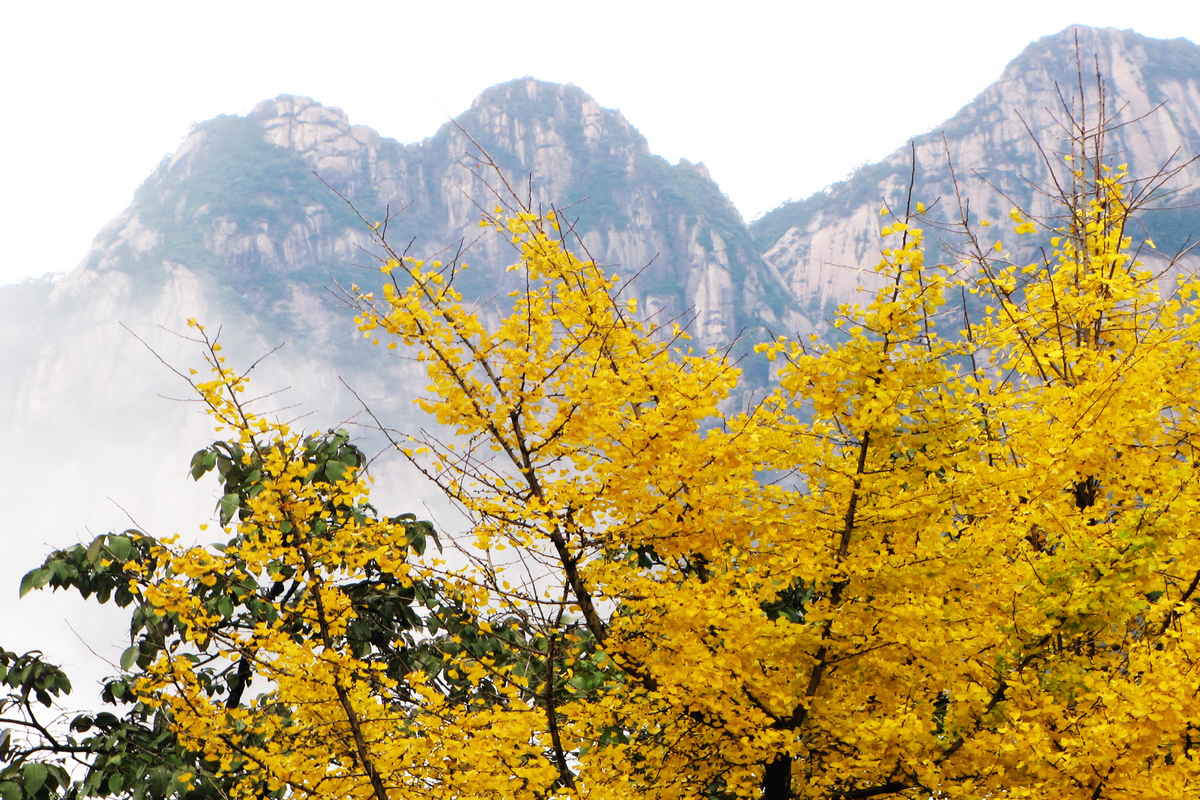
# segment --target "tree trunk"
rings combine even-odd
[[[763,800],[788,800],[792,797],[791,788],[791,775],[792,759],[784,754],[780,754],[772,761],[766,764],[763,777]]]

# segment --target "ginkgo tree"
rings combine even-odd
[[[144,714],[156,714],[195,768],[170,774],[177,791],[198,787],[226,797],[463,798],[790,798],[1185,797],[1200,789],[1199,657],[1200,511],[1197,501],[1199,282],[1147,271],[1131,237],[1130,218],[1169,174],[1139,182],[1104,157],[1105,116],[1067,116],[1066,152],[1045,152],[1058,177],[1051,217],[1014,207],[1012,235],[1044,238],[1044,258],[1011,264],[1003,240],[983,242],[962,214],[965,245],[948,266],[925,262],[922,204],[883,208],[882,291],[839,312],[840,344],[775,339],[759,348],[775,364],[773,389],[739,404],[740,369],[726,353],[690,351],[685,330],[640,316],[634,300],[619,300],[620,280],[587,258],[561,214],[529,208],[499,179],[496,210],[482,221],[512,241],[523,284],[503,312],[481,313],[452,288],[462,264],[420,260],[393,249],[376,225],[385,282],[377,292],[353,290],[363,335],[416,354],[429,375],[421,406],[454,436],[388,435],[472,520],[455,556],[424,550],[430,530],[373,512],[360,460],[340,434],[308,439],[240,403],[247,377],[228,368],[199,327],[215,377],[194,383],[230,437],[196,456],[197,473],[218,467],[227,486],[220,519],[233,538],[220,548],[183,547],[130,534],[121,574],[143,627],[163,634],[132,652],[122,689]],[[48,566],[32,582],[72,582]]]

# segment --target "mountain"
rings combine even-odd
[[[142,185],[128,209],[102,229],[79,266],[69,276],[0,287],[0,433],[8,447],[0,473],[10,501],[2,524],[6,549],[0,583],[10,586],[49,549],[125,526],[195,539],[197,522],[211,518],[215,486],[193,484],[185,477],[189,456],[214,438],[209,422],[188,399],[188,387],[158,360],[181,370],[203,367],[197,345],[176,334],[192,316],[220,333],[231,363],[245,365],[283,345],[255,368],[254,386],[266,392],[292,388],[263,402],[309,430],[356,423],[362,398],[383,419],[401,428],[427,424],[410,404],[427,383],[415,362],[376,349],[357,335],[337,287],[378,283],[377,258],[366,223],[388,219],[388,239],[419,254],[458,253],[471,265],[456,284],[472,301],[503,303],[516,276],[502,269],[516,258],[510,242],[477,226],[481,208],[492,208],[497,177],[479,169],[485,150],[533,206],[563,210],[592,259],[632,280],[623,296],[637,296],[642,313],[688,322],[698,348],[732,344],[739,353],[769,334],[822,332],[833,310],[870,283],[878,256],[879,206],[902,207],[915,168],[915,196],[927,205],[932,252],[961,246],[952,224],[958,213],[947,150],[971,218],[1003,221],[1014,203],[1040,213],[1050,209],[1034,188],[1051,174],[1024,123],[1051,154],[1061,144],[1059,94],[1079,94],[1073,28],[1030,45],[995,82],[956,115],[893,154],[806,200],[786,204],[747,226],[701,164],[665,162],[619,112],[602,108],[579,88],[521,79],[487,89],[464,113],[421,142],[401,144],[308,98],[284,95],[260,104],[246,116],[224,116],[200,123]],[[1105,75],[1110,107],[1124,125],[1111,133],[1110,150],[1138,176],[1151,175],[1177,150],[1176,164],[1200,152],[1200,47],[1183,40],[1157,41],[1126,31],[1078,28],[1080,60]],[[100,670],[58,619],[85,614],[97,631],[112,632],[118,618],[41,595],[0,607],[10,621],[2,645],[10,650],[43,646],[90,674]],[[1200,229],[1196,164],[1177,176],[1178,191],[1157,203],[1181,208],[1147,213],[1144,234],[1172,253]],[[439,497],[392,459],[373,465],[379,508],[432,515],[446,528],[458,524]],[[120,652],[109,633],[97,633],[88,643],[112,661]],[[770,380],[762,361],[743,361],[752,387]],[[371,447],[382,448],[364,425],[355,429]]]
[[[778,270],[817,328],[862,285],[874,289],[872,268],[878,261],[881,206],[903,210],[911,176],[914,183],[914,198],[933,208],[927,224],[929,251],[951,261],[963,238],[954,226],[961,219],[951,172],[951,163],[973,223],[981,219],[1005,221],[1015,204],[1039,216],[1054,212],[1048,199],[1036,189],[1051,184],[1050,170],[1037,143],[1060,165],[1065,141],[1063,99],[1079,96],[1082,82],[1088,118],[1094,125],[1098,111],[1095,77],[1098,70],[1106,86],[1108,115],[1114,117],[1106,146],[1115,163],[1128,163],[1130,177],[1147,179],[1165,166],[1181,166],[1200,153],[1200,47],[1186,39],[1154,40],[1129,31],[1078,27],[1036,40],[1009,64],[1000,78],[954,116],[880,162],[862,167],[847,179],[805,200],[787,203],[754,221],[750,229],[766,261]],[[1145,228],[1133,234],[1154,240],[1160,249],[1144,259],[1162,266],[1165,254],[1175,254],[1200,233],[1200,163],[1192,162],[1183,169],[1152,207],[1166,209],[1143,214]],[[1037,257],[1009,235],[1014,260],[1024,262]],[[1183,266],[1194,270],[1200,263],[1194,256]]]

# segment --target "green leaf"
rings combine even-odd
[[[215,453],[209,449],[205,449],[197,452],[192,458],[190,468],[190,473],[194,480],[198,480],[206,473],[212,470],[216,463],[217,458]]]
[[[122,536],[112,536],[110,535],[108,539],[108,546],[109,550],[117,560],[123,562],[128,560],[132,551],[132,542],[129,538]]]
[[[239,501],[238,495],[230,493],[223,496],[218,504],[220,520],[220,524],[224,526],[228,524],[238,509]]]
[[[41,568],[30,571],[22,579],[20,587],[20,596],[22,597],[33,589],[39,589],[45,586],[49,581],[53,574],[50,569]]]
[[[406,537],[410,548],[420,556],[424,554],[426,547],[426,542],[423,530],[419,525],[410,525],[406,531]]]
[[[24,796],[21,786],[14,782],[10,781],[0,782],[0,797],[3,800],[21,800]]]
[[[131,646],[124,651],[120,658],[120,665],[122,669],[127,671],[130,670],[135,663],[139,653],[137,646]]]
[[[194,480],[198,481],[201,476],[205,473],[203,466],[204,458],[208,451],[202,450],[195,453],[191,458],[189,471]]]
[[[44,763],[36,762],[33,762],[24,764],[23,775],[26,793],[30,795],[36,794],[44,784],[48,775],[48,768]]]
[[[325,474],[331,481],[336,482],[342,480],[349,466],[341,461],[331,460],[325,464]]]
[[[604,674],[597,672],[578,672],[567,682],[573,687],[579,691],[586,693],[593,691],[599,687],[604,681]]]
[[[103,537],[96,537],[88,547],[86,553],[86,557],[88,562],[93,565],[98,564],[101,558],[103,543]]]
[[[65,583],[78,576],[78,571],[67,562],[59,560],[50,561],[50,569],[53,574],[60,582]]]
[[[227,595],[222,595],[217,602],[217,609],[225,618],[229,618],[233,616],[234,605],[232,599]]]
[[[444,552],[438,535],[432,523],[428,521],[421,521],[416,523],[416,527],[420,528],[425,535],[429,538],[432,538],[439,552],[439,553]]]
[[[173,780],[173,772],[167,768],[161,767],[155,767],[150,770],[148,774],[148,779],[153,792],[157,795],[163,795],[167,794]]]

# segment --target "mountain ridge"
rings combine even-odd
[[[350,125],[344,113],[299,96],[283,95],[260,104],[246,117],[220,117],[201,123],[138,191],[133,206],[107,228],[67,284],[80,283],[82,273],[111,271],[115,259],[129,258],[132,271],[155,270],[163,260],[233,270],[252,296],[263,281],[270,295],[280,271],[310,286],[329,277],[347,277],[337,265],[368,245],[369,236],[355,213],[306,172],[312,170],[364,215],[376,220],[400,207],[388,225],[393,235],[432,252],[478,238],[474,227],[489,190],[457,162],[473,159],[476,144],[494,152],[506,174],[527,174],[531,202],[549,208],[585,201],[578,231],[582,244],[602,263],[620,264],[631,273],[641,269],[647,308],[674,318],[693,310],[699,340],[721,345],[748,327],[799,321],[780,278],[757,255],[740,215],[703,169],[687,163],[674,166],[651,154],[644,138],[617,112],[605,110],[578,88],[521,79],[485,90],[468,111],[422,142],[406,145],[382,137],[368,126]],[[501,242],[483,239],[468,256],[492,269],[503,264]],[[771,289],[760,306],[748,300],[746,283]],[[688,219],[721,234],[717,243],[688,223]],[[715,293],[728,291],[728,302]]]

